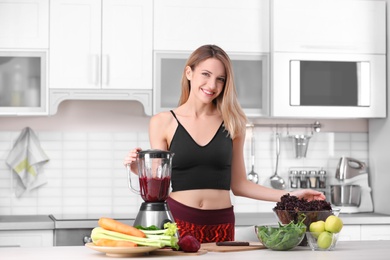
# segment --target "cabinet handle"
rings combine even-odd
[[[104,83],[104,85],[108,86],[109,85],[110,65],[109,55],[103,55],[102,66],[103,66],[102,71],[103,74],[102,79]]]
[[[86,236],[83,238],[83,242],[84,244],[93,242],[92,238],[88,236]]]
[[[97,55],[92,55],[91,70],[91,80],[93,85],[98,85],[99,83],[99,55],[95,54]]]

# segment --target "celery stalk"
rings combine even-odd
[[[147,238],[142,238],[128,235],[117,232],[107,230],[100,227],[97,227],[92,230],[91,235],[92,241],[95,242],[98,240],[103,238],[108,239],[117,240],[130,241],[139,245],[146,246],[150,246],[157,247],[161,248],[167,246],[177,249],[179,248],[177,244],[178,238],[174,236],[160,235],[150,235],[146,234]]]

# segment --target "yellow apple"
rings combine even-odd
[[[309,227],[309,231],[313,233],[311,234],[316,238],[318,238],[319,234],[325,231],[325,222],[322,220],[318,220],[320,221],[312,222]]]
[[[329,248],[332,244],[332,233],[328,232],[329,231],[324,231],[319,235],[317,240],[317,244],[319,248],[325,249]]]
[[[327,218],[325,221],[325,230],[330,232],[333,233],[339,233],[343,227],[343,223],[341,219],[339,217],[332,215],[328,217]]]

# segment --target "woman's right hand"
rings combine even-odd
[[[124,165],[126,168],[129,164],[131,166],[136,165],[132,163],[136,161],[138,157],[138,152],[142,151],[143,150],[139,147],[135,147],[137,148],[132,149],[127,155],[124,160]]]

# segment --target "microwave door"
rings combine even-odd
[[[357,66],[358,72],[357,74],[359,75],[358,78],[358,106],[364,106],[369,107],[370,105],[370,101],[371,97],[370,95],[371,91],[370,82],[370,63],[368,62],[359,62]]]
[[[351,61],[330,61],[308,60],[290,60],[290,106],[340,106],[359,107],[370,106],[370,66],[369,62]]]

